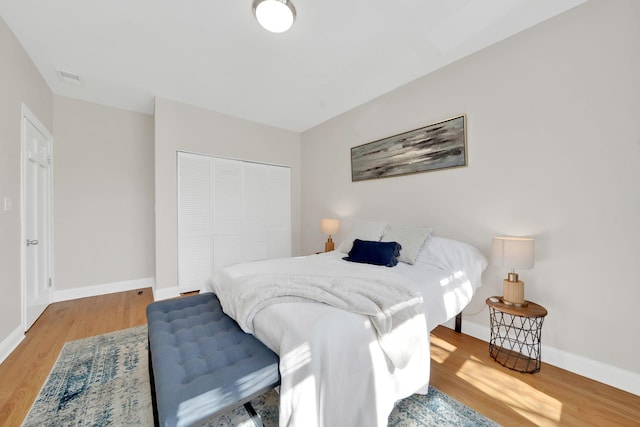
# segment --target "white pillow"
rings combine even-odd
[[[455,272],[466,272],[468,278],[474,289],[481,285],[481,276],[488,264],[487,258],[474,247],[460,241],[434,236],[430,236],[419,252],[417,257],[416,264],[427,264],[438,268]]]
[[[431,234],[432,228],[411,226],[391,225],[389,227],[382,237],[381,241],[386,242],[398,242],[401,246],[400,254],[398,261],[413,265],[415,263],[418,253],[426,240]]]
[[[338,251],[348,254],[352,248],[354,239],[373,241],[380,241],[380,239],[384,233],[387,226],[387,222],[376,222],[370,221],[354,220],[352,229],[342,242],[338,248]]]

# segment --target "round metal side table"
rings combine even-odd
[[[486,303],[489,307],[490,317],[490,327],[491,331],[489,347],[490,356],[499,363],[509,368],[520,372],[531,373],[539,372],[541,367],[541,332],[544,319],[548,312],[544,307],[529,301],[527,306],[522,307],[505,304],[499,296],[487,298]]]

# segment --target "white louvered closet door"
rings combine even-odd
[[[291,256],[291,229],[290,168],[178,152],[178,279],[180,291],[185,292],[202,289],[213,272],[239,262]]]
[[[178,153],[177,163],[178,179],[178,279],[180,291],[185,292],[199,289],[210,275],[213,269],[213,235],[211,201],[211,159],[207,157],[184,153]]]
[[[242,175],[243,163],[240,161],[217,158],[211,158],[213,166],[214,183],[213,188],[213,221],[214,227],[213,272],[226,266],[243,261],[242,188],[243,190]]]
[[[272,166],[252,163],[244,163],[244,229],[243,244],[245,260],[250,261],[265,259],[269,258],[269,170]]]
[[[291,233],[290,168],[282,167],[270,167],[268,171],[269,175],[269,187],[268,234],[269,245],[268,252],[268,258],[279,258],[291,256]]]

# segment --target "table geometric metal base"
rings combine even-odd
[[[528,317],[524,315],[517,315],[501,311],[489,304],[491,330],[489,350],[490,356],[499,363],[509,368],[520,372],[531,373],[539,372],[541,365],[541,333],[544,316],[536,317]]]

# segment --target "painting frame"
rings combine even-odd
[[[351,148],[351,160],[352,182],[400,176],[468,166],[466,121],[466,113],[458,116],[444,120],[419,128],[356,146]]]

